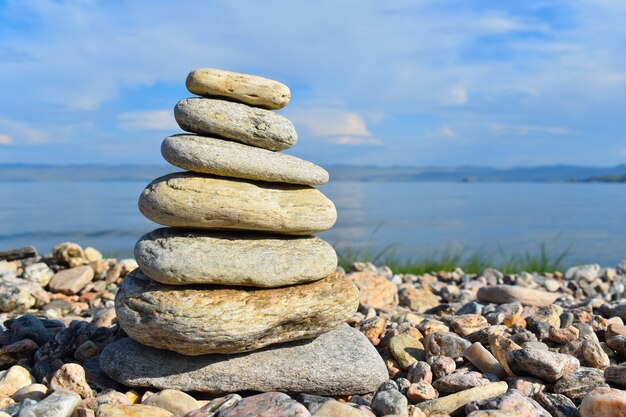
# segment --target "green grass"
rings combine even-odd
[[[378,266],[386,265],[390,267],[394,273],[409,273],[418,275],[426,273],[442,271],[451,271],[460,266],[467,273],[476,274],[490,267],[495,268],[505,273],[513,273],[525,271],[543,273],[563,270],[566,266],[565,261],[570,252],[570,247],[556,253],[550,250],[547,244],[542,243],[537,250],[512,253],[505,253],[500,247],[496,255],[492,255],[480,250],[472,252],[461,249],[448,249],[428,255],[423,255],[407,261],[393,254],[395,245],[390,245],[377,252],[347,248],[338,250],[339,263],[343,268],[348,269],[351,263],[356,261],[371,262]]]

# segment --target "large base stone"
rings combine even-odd
[[[381,357],[364,335],[346,325],[343,325],[312,340],[293,342],[268,347],[251,353],[228,355],[185,356],[144,346],[129,338],[121,339],[107,346],[100,356],[100,367],[112,378],[128,386],[162,389],[166,388],[215,394],[245,391],[256,391],[305,392],[320,395],[339,395],[360,394],[374,391],[383,382],[388,379],[388,373]]]

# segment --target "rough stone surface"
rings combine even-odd
[[[200,68],[190,72],[186,80],[186,87],[191,93],[206,97],[220,97],[254,106],[270,109],[279,109],[284,107],[289,103],[291,95],[288,87],[280,82],[258,76],[209,68]]]
[[[329,400],[324,403],[315,413],[315,417],[365,417],[367,416],[356,408],[340,402],[333,400]]]
[[[32,307],[41,307],[50,301],[50,295],[38,285],[27,280],[9,276],[3,276],[0,280],[0,311],[5,312],[17,312],[24,311]]]
[[[377,392],[373,399],[371,406],[372,410],[378,415],[382,416],[395,415],[406,415],[408,412],[408,402],[406,397],[401,393],[394,389]]]
[[[321,185],[327,183],[329,178],[328,172],[316,164],[298,158],[293,156],[222,139],[195,135],[180,134],[168,137],[162,142],[161,149],[162,156],[171,164],[189,171],[215,175],[271,182],[276,182],[307,185]]]
[[[587,393],[596,388],[604,387],[608,387],[605,381],[603,371],[595,368],[581,367],[573,372],[569,375],[558,380],[554,386],[554,393],[564,395],[571,399],[575,403],[579,403]]]
[[[51,292],[56,292],[68,295],[76,294],[82,290],[94,277],[94,271],[89,265],[83,265],[57,272],[50,282],[49,287]]]
[[[47,286],[54,275],[54,271],[46,264],[42,262],[38,262],[27,266],[24,269],[24,278],[30,281],[38,284],[43,287]]]
[[[536,290],[519,286],[503,285],[493,285],[482,287],[478,290],[477,297],[478,301],[499,304],[512,303],[517,301],[525,305],[531,306],[544,307],[551,305],[559,296],[559,294],[548,293],[540,290]]]
[[[450,395],[418,404],[417,407],[428,416],[439,414],[451,414],[457,410],[461,411],[470,401],[478,401],[498,396],[506,392],[508,388],[506,382],[496,382],[455,393]]]
[[[85,372],[81,365],[73,363],[69,363],[64,365],[53,374],[50,380],[49,386],[51,391],[57,391],[63,389],[69,390],[78,394],[83,398],[88,398],[93,396],[92,390],[86,380]]]
[[[581,417],[622,417],[625,415],[626,405],[626,392],[621,390],[609,388],[597,388],[586,395],[583,400],[579,408]]]
[[[458,358],[463,356],[464,352],[471,344],[471,343],[454,333],[444,332],[434,332],[427,335],[424,341],[424,344],[427,357],[440,355],[452,358]]]
[[[128,335],[143,344],[188,355],[199,355],[211,353],[231,353],[251,351],[268,345],[313,337],[337,327],[355,312],[358,306],[358,293],[356,287],[340,273],[333,273],[322,280],[299,285],[272,289],[256,289],[231,287],[179,286],[170,286],[154,282],[137,269],[126,277],[116,296],[117,320]]]
[[[563,395],[550,393],[538,392],[534,397],[551,416],[556,417],[579,417],[580,414],[575,404],[570,399]]]
[[[392,354],[402,369],[406,369],[414,363],[425,358],[424,348],[421,342],[416,338],[404,333],[392,337],[389,343],[389,348]]]
[[[242,233],[214,232],[199,230],[161,228],[144,235],[135,245],[135,257],[142,271],[151,278],[162,283],[176,285],[201,284],[240,285],[258,287],[277,287],[302,283],[322,279],[333,272],[337,265],[337,256],[331,245],[316,237],[297,237]]]
[[[542,379],[549,382],[555,382],[561,378],[570,374],[579,367],[579,361],[571,356],[563,354],[551,352],[547,350],[527,349],[519,349],[507,352],[506,357],[509,367],[518,375],[531,375]]]
[[[608,367],[604,370],[604,376],[606,381],[619,386],[626,388],[626,363],[622,364]]]
[[[383,311],[390,311],[398,305],[398,290],[396,286],[387,279],[379,274],[367,271],[355,272],[348,275],[353,281],[359,289],[360,304],[367,308],[374,308]]]
[[[491,383],[488,379],[484,378],[481,373],[471,371],[469,372],[456,372],[442,377],[436,380],[432,385],[442,396],[465,390],[471,388],[482,386]]]
[[[225,396],[214,399],[208,402],[207,404],[196,410],[191,411],[186,414],[185,413],[185,417],[213,417],[220,411],[224,410],[233,406],[243,398],[237,394],[230,394]]]
[[[43,400],[35,404],[29,405],[22,408],[19,414],[19,417],[70,417],[82,399],[79,395],[73,392],[65,390],[61,390],[53,393]]]
[[[187,98],[179,101],[175,107],[174,114],[178,125],[185,131],[207,136],[214,135],[250,145],[275,151],[287,150],[297,142],[297,134],[293,124],[285,117],[268,110],[253,108],[243,104],[219,100],[203,98]]]
[[[218,229],[252,230],[299,235],[307,235],[328,230],[336,222],[336,210],[334,204],[319,191],[309,186],[261,182],[191,173],[174,173],[159,178],[150,183],[142,193],[139,200],[139,209],[150,220],[167,226]]]
[[[268,392],[244,398],[232,407],[219,412],[216,417],[307,417],[311,415],[307,409],[284,393],[274,392]]]
[[[549,413],[539,404],[532,399],[527,397],[517,390],[512,389],[497,397],[489,399],[477,401],[473,401],[466,406],[465,410],[468,414],[474,411],[481,410],[497,410],[510,413],[520,417],[551,417]]]

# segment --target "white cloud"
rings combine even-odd
[[[502,134],[527,135],[534,133],[540,133],[552,135],[571,135],[576,133],[570,129],[564,127],[552,126],[528,125],[519,125],[497,124],[491,124],[490,127],[494,132]]]
[[[49,139],[48,133],[40,129],[33,127],[26,123],[19,121],[3,117],[0,117],[0,130],[9,132],[4,136],[9,138],[13,143],[34,144],[40,144],[47,143]]]
[[[5,145],[13,144],[14,142],[13,140],[10,136],[6,135],[0,134],[0,144]]]
[[[118,119],[121,127],[132,129],[157,130],[175,130],[179,129],[171,110],[153,110],[151,111],[141,111],[124,113],[118,116]]]
[[[468,90],[464,84],[455,84],[449,88],[448,93],[444,101],[445,103],[455,105],[460,105],[467,104],[469,100]]]
[[[324,139],[331,143],[342,145],[379,145],[383,143],[380,140],[374,137],[368,129],[364,118],[358,113],[341,109],[329,109],[317,108],[313,109],[293,111],[288,114],[298,129],[302,128],[312,137]],[[383,118],[380,114],[376,118]]]
[[[426,139],[453,139],[457,138],[457,133],[452,127],[443,125],[434,129],[428,129],[423,137]]]

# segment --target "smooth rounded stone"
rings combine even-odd
[[[164,409],[148,405],[139,404],[131,405],[103,404],[98,407],[96,417],[174,417],[174,414]]]
[[[537,377],[546,381],[554,383],[561,378],[569,375],[574,371],[579,368],[579,363],[578,359],[568,355],[552,352],[547,350],[525,349],[519,349],[506,352],[506,359],[512,371],[517,375],[529,375]]]
[[[429,288],[417,288],[412,285],[406,285],[399,287],[398,295],[399,299],[399,304],[408,308],[412,311],[420,313],[424,312],[439,305],[440,303],[438,298],[432,292]]]
[[[465,349],[463,356],[482,372],[495,375],[501,378],[506,377],[506,372],[494,356],[479,342],[472,343],[472,345]]]
[[[564,278],[568,280],[584,280],[588,282],[594,281],[599,275],[602,267],[598,264],[588,264],[586,265],[582,265],[570,267],[565,273]]]
[[[40,286],[27,280],[18,278],[11,276],[3,276],[0,280],[0,311],[5,312],[21,312],[29,309],[33,307],[39,308],[46,304],[50,301],[50,295]]]
[[[275,110],[283,108],[289,103],[291,96],[289,88],[285,85],[277,81],[258,76],[210,68],[199,68],[189,73],[186,80],[186,87],[191,93],[206,97],[214,97],[223,98],[250,105]]]
[[[308,409],[310,413],[315,414],[318,409],[320,409],[323,404],[329,401],[334,400],[330,397],[321,396],[304,393],[300,393],[302,394],[297,395],[296,400],[303,405]]]
[[[606,341],[607,346],[623,357],[626,357],[626,336],[621,335],[618,335],[607,338]]]
[[[321,280],[294,286],[269,289],[254,289],[246,287],[171,286],[154,282],[137,269],[125,277],[116,295],[116,309],[118,322],[129,336],[146,345],[161,349],[166,349],[187,355],[199,355],[211,353],[235,353],[255,350],[272,344],[315,337],[340,325],[355,312],[358,306],[358,290],[343,274],[334,273]]]
[[[596,388],[604,387],[608,387],[605,381],[603,371],[595,368],[581,367],[569,375],[558,380],[554,386],[554,393],[564,395],[571,399],[574,403],[579,404],[582,399],[587,393]]]
[[[498,396],[505,393],[508,388],[506,382],[496,382],[469,389],[418,404],[417,407],[428,416],[439,414],[451,414],[455,412],[462,412],[464,407],[471,401],[479,401]]]
[[[35,401],[39,401],[46,397],[48,393],[48,389],[44,384],[34,383],[21,388],[14,393],[11,397],[14,401],[18,402],[22,402],[26,399],[30,399]]]
[[[408,369],[407,374],[407,378],[411,383],[415,383],[424,382],[430,384],[433,380],[433,375],[431,367],[428,363],[421,361],[417,361],[411,365]]]
[[[20,410],[19,417],[71,417],[81,400],[81,396],[69,390],[60,390],[53,393],[44,399],[34,404],[27,405]]]
[[[471,343],[454,333],[446,332],[434,332],[427,335],[424,340],[424,344],[426,355],[427,357],[440,355],[449,357],[455,359],[463,356],[464,352],[471,344]]]
[[[498,410],[503,412],[507,412],[519,417],[552,417],[541,405],[534,400],[525,396],[519,390],[511,389],[498,397],[483,400],[473,401],[466,405],[465,412],[469,414],[475,411],[482,410]]]
[[[174,115],[179,126],[186,131],[206,136],[217,136],[250,145],[274,151],[281,151],[291,147],[297,142],[297,134],[292,122],[283,116],[268,110],[250,107],[244,104],[212,99],[194,97],[180,100],[175,106]]]
[[[43,321],[30,314],[25,314],[15,319],[4,322],[5,326],[9,328],[10,338],[10,342],[16,342],[25,339],[29,339],[41,345],[48,341],[51,337],[50,333],[43,323]]]
[[[359,296],[360,304],[364,307],[389,312],[398,306],[398,287],[383,276],[373,272],[367,271],[349,273],[348,277],[356,284],[359,289]]]
[[[161,228],[144,235],[135,246],[135,257],[141,270],[149,277],[161,283],[176,285],[201,284],[215,284],[260,287],[279,287],[322,279],[335,271],[337,264],[337,256],[331,245],[316,237],[275,236],[264,234],[253,234],[167,228]]]
[[[523,287],[519,286],[505,285],[493,285],[479,288],[477,295],[478,301],[486,303],[502,304],[507,303],[519,302],[524,305],[542,307],[551,306],[560,295]]]
[[[403,394],[396,390],[385,390],[377,392],[372,401],[371,407],[373,412],[380,416],[395,415],[408,415],[408,403],[407,399]]]
[[[234,406],[219,412],[216,417],[245,417],[249,416],[264,417],[309,417],[311,414],[303,405],[292,399],[286,394],[278,392],[268,392],[244,398],[235,404]]]
[[[219,229],[251,230],[300,235],[307,235],[324,231],[332,227],[336,220],[336,209],[333,203],[319,191],[309,186],[259,182],[191,173],[175,173],[163,176],[150,183],[141,194],[139,201],[139,208],[143,215],[154,222],[168,226]]]
[[[613,384],[626,388],[626,363],[612,366],[607,367],[604,371],[604,376],[606,381]]]
[[[372,392],[384,381],[388,379],[388,372],[381,357],[364,335],[346,325],[343,325],[312,340],[294,342],[268,347],[255,352],[231,355],[210,355],[190,357],[141,345],[129,338],[121,339],[108,345],[100,355],[100,364],[104,371],[115,380],[132,387],[172,388],[187,392],[196,391],[214,394],[247,391],[258,391],[306,392],[318,395],[348,395]]]
[[[438,355],[429,357],[427,363],[430,363],[433,376],[435,380],[451,374],[456,371],[456,364],[455,360],[449,357],[445,356]]]
[[[71,242],[63,242],[54,246],[52,250],[52,255],[55,260],[60,264],[65,265],[70,265],[73,259],[84,259],[85,255],[83,250],[81,246],[75,243]]]
[[[93,397],[93,392],[86,380],[85,371],[81,365],[74,363],[66,363],[50,377],[49,387],[51,391],[56,391],[64,389],[69,390],[78,394],[83,398],[88,398]]]
[[[414,363],[425,359],[424,351],[424,347],[418,339],[407,334],[403,333],[392,337],[389,343],[389,350],[402,369],[406,369]]]
[[[579,408],[581,417],[623,417],[626,409],[626,391],[610,388],[597,388],[586,395],[583,400]]]
[[[563,395],[542,392],[538,392],[534,397],[537,402],[553,417],[580,417],[580,414],[575,404],[567,397]]]
[[[15,365],[6,370],[0,371],[0,395],[11,396],[20,389],[36,382],[33,377],[27,369],[19,365]]]
[[[314,417],[366,417],[368,416],[362,412],[358,409],[347,404],[332,399],[327,401],[315,412]]]
[[[407,398],[413,403],[419,403],[437,398],[439,394],[431,384],[424,382],[417,382],[419,383],[414,383],[409,386],[406,393]]]
[[[143,401],[143,404],[150,405],[164,409],[178,416],[183,416],[193,410],[200,408],[200,404],[191,396],[179,390],[166,389],[148,397],[147,399]]]
[[[46,263],[40,262],[32,264],[25,267],[23,275],[25,279],[38,284],[43,287],[47,286],[54,275],[54,272]]]
[[[67,295],[73,295],[78,293],[89,283],[94,279],[94,270],[88,265],[83,265],[57,272],[49,283],[49,288],[51,292],[60,293]]]
[[[478,372],[471,371],[469,372],[455,372],[449,375],[444,376],[436,380],[432,385],[442,396],[472,388],[489,384],[490,382],[488,379],[484,378],[482,374]]]

